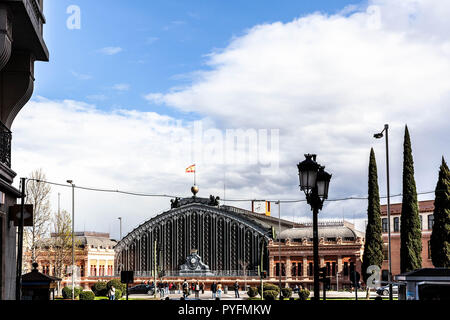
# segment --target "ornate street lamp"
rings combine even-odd
[[[316,155],[312,154],[306,154],[304,161],[298,164],[300,188],[305,193],[307,201],[310,205],[313,212],[313,244],[314,266],[314,300],[319,300],[320,291],[319,282],[319,256],[318,249],[319,245],[318,232],[318,212],[323,208],[323,203],[328,197],[329,182],[330,182],[332,175],[326,172],[324,167],[320,165],[316,162]]]

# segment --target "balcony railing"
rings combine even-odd
[[[10,168],[11,166],[11,144],[12,134],[10,130],[4,125],[0,121],[0,162]]]

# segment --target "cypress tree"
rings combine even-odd
[[[384,256],[383,255],[383,245],[382,234],[381,217],[380,202],[376,160],[374,151],[372,147],[370,154],[368,184],[368,207],[367,211],[368,219],[366,229],[364,250],[362,266],[362,270],[364,282],[366,282],[369,276],[366,272],[367,268],[372,265],[376,265],[381,268]]]
[[[434,214],[434,221],[431,238],[431,254],[433,265],[436,267],[450,268],[450,171],[443,157],[442,159],[442,164],[440,168],[439,177],[435,191]]]
[[[403,193],[401,219],[400,240],[401,238],[400,251],[400,268],[402,273],[420,269],[422,265],[421,253],[422,249],[421,229],[420,222],[416,186],[414,176],[414,167],[411,144],[408,128],[406,125],[405,129],[404,142],[403,177]]]

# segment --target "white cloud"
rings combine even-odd
[[[412,135],[418,190],[432,191],[436,184],[438,165],[443,154],[448,158],[449,145],[447,116],[450,111],[450,46],[449,21],[450,1],[405,0],[401,1],[373,0],[366,6],[350,6],[337,15],[311,14],[286,23],[279,22],[254,26],[242,36],[234,38],[227,47],[207,55],[208,70],[198,70],[192,82],[182,88],[174,88],[165,93],[153,92],[146,96],[148,101],[209,117],[224,127],[280,128],[281,176],[273,178],[273,184],[259,184],[259,191],[277,190],[282,194],[295,188],[296,162],[301,161],[304,153],[310,152],[319,154],[318,160],[332,172],[331,197],[366,194],[368,158],[370,147],[374,146],[378,159],[381,193],[384,194],[384,143],[372,138],[373,133],[381,130],[386,122],[391,125],[391,188],[396,193],[401,192],[402,141],[404,125],[408,124]],[[360,217],[366,210],[366,202],[352,202]],[[331,214],[340,216],[335,209]]]
[[[71,71],[71,74],[76,78],[80,80],[89,80],[93,78],[91,75],[87,74],[83,74],[73,71]]]
[[[117,91],[128,91],[130,89],[130,85],[125,83],[120,83],[122,84],[117,84],[113,86],[113,89]]]
[[[119,53],[123,51],[124,50],[120,47],[105,47],[99,50],[98,51],[103,54],[108,55],[114,55]]]

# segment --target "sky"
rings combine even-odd
[[[42,168],[49,181],[63,183],[70,178],[78,186],[189,197],[193,176],[184,169],[196,162],[200,196],[216,195],[226,199],[305,199],[298,187],[297,163],[303,160],[305,153],[316,153],[319,161],[332,175],[329,199],[366,196],[369,155],[372,146],[376,153],[381,196],[386,194],[385,141],[373,139],[373,134],[382,130],[386,122],[390,125],[389,144],[392,195],[401,194],[403,128],[408,125],[412,141],[417,189],[421,192],[434,191],[442,155],[448,160],[450,142],[447,120],[450,109],[450,20],[450,3],[445,0],[427,1],[423,0],[315,1],[85,1],[45,0],[44,11],[47,21],[43,34],[50,52],[50,62],[36,62],[34,95],[13,123],[12,165],[19,177],[27,177],[35,169]],[[109,232],[114,239],[119,237],[119,217],[123,218],[123,236],[152,217],[170,208],[169,199],[95,192],[77,189],[75,193],[75,225],[77,230]],[[319,219],[330,220],[345,218],[362,230],[367,216],[367,200],[327,201]],[[310,209],[305,202],[282,204],[280,215],[288,220],[305,221],[311,219]],[[52,186],[52,207],[56,212],[60,193],[61,209],[71,210],[71,193],[69,188]],[[250,202],[227,203],[249,209]],[[433,199],[429,193],[419,199]],[[402,201],[398,196],[392,202]]]

